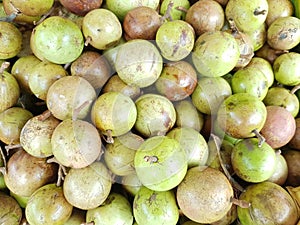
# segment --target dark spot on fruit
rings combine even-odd
[[[248,150],[251,151],[253,150],[253,144],[252,146],[251,141],[247,140],[244,141],[246,142],[244,142]]]
[[[237,154],[241,157],[244,155],[242,154],[244,153],[240,152]]]
[[[289,36],[285,33],[281,33],[280,35],[279,33],[279,40],[283,40],[287,38]]]
[[[230,104],[229,102],[227,106],[229,110],[233,110],[234,109],[236,105],[232,102],[230,102]]]

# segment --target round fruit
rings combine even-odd
[[[235,138],[246,138],[255,136],[254,131],[259,132],[262,128],[266,120],[267,114],[266,106],[256,97],[247,93],[237,93],[230,96],[224,100],[219,109],[217,115],[217,122],[221,129],[227,134]]]
[[[142,136],[147,137],[166,134],[175,124],[176,120],[176,112],[172,102],[165,97],[157,94],[144,94],[137,99],[135,103],[137,111],[137,118],[134,127]]]
[[[178,101],[183,99],[187,97],[192,94],[197,85],[197,74],[195,70],[192,65],[187,62],[183,61],[174,62],[168,63],[164,66],[161,74],[155,83],[155,86],[158,92],[172,101]]]
[[[9,159],[7,165],[7,171],[4,177],[5,182],[9,190],[15,194],[22,196],[27,197],[31,196],[36,190],[44,185],[55,181],[57,172],[57,168],[55,164],[51,164],[47,163],[45,158],[37,158],[28,154],[25,150],[19,150],[13,154]]]
[[[256,138],[249,138],[247,139],[243,139],[236,144],[232,150],[231,161],[233,169],[237,176],[248,182],[258,183],[266,180],[270,178],[273,174],[275,170],[275,166],[277,162],[276,154],[273,148],[269,144],[265,142],[260,146],[258,146],[260,141]]]
[[[269,27],[267,31],[267,42],[272,48],[280,50],[287,50],[291,49],[296,46],[300,43],[300,19],[296,17],[292,16],[287,16],[285,17],[280,17],[275,20]]]
[[[245,67],[247,68],[240,69],[236,71],[233,75],[231,80],[231,84],[232,92],[235,93],[248,93],[256,97],[260,100],[264,99],[268,91],[268,82],[264,74],[257,68],[249,67],[251,68]]]
[[[126,40],[138,39],[153,40],[155,39],[156,33],[161,24],[161,20],[159,15],[157,11],[155,9],[148,7],[144,6],[140,6],[133,9],[129,11],[126,15],[124,19],[123,24],[124,33]]]
[[[89,82],[83,78],[76,76],[65,76],[54,82],[49,88],[47,93],[46,100],[47,107],[52,114],[57,118],[61,120],[73,118],[76,119],[82,119],[86,117],[89,112],[93,102],[96,98],[96,94],[95,90]]]
[[[65,178],[63,185],[63,190],[65,197],[69,203],[76,207],[80,209],[86,210],[95,208],[101,205],[107,198],[111,190],[112,183],[109,171],[108,170],[103,163],[97,161],[86,167],[78,169],[71,168]]]
[[[276,58],[273,64],[274,75],[276,80],[277,81],[283,85],[292,86],[296,85],[300,83],[300,76],[298,72],[300,69],[300,53],[294,52],[288,52],[290,53],[285,53],[281,55]]]
[[[25,209],[25,214],[27,221],[31,224],[49,224],[56,225],[63,224],[68,220],[72,213],[73,207],[69,202],[65,199],[62,187],[59,187],[54,184],[49,184],[43,186],[35,191],[31,196],[29,200]]]
[[[273,23],[273,21],[280,17],[292,16],[294,13],[294,7],[292,1],[288,0],[268,0],[269,11],[266,20],[266,25],[269,26]]]
[[[285,185],[296,187],[300,186],[300,151],[295,150],[291,149],[287,148],[289,149],[284,149],[284,151],[282,151],[282,155],[283,155],[286,161],[288,168],[288,176]]]
[[[103,156],[106,164],[109,170],[118,176],[125,176],[131,174],[135,172],[134,165],[134,159],[136,151],[144,141],[141,137],[133,133],[129,132],[125,134],[115,138],[113,143],[106,144],[104,154]]]
[[[3,192],[0,192],[0,209],[1,207],[0,216],[0,221],[2,225],[18,225],[21,223],[22,215],[22,210],[20,206],[18,204],[16,200],[12,197]]]
[[[270,88],[269,89],[266,96],[263,100],[263,101],[266,106],[273,105],[280,106],[286,109],[287,110],[295,117],[298,115],[299,109],[299,101],[296,95],[286,88],[284,87],[274,86]]]
[[[239,221],[243,224],[269,224],[288,225],[292,225],[297,223],[298,217],[297,212],[297,208],[294,201],[287,191],[280,186],[271,182],[262,182],[257,184],[253,184],[247,187],[245,192],[240,195],[239,199],[250,203],[252,205],[248,208],[237,207],[238,217]]]
[[[28,16],[41,16],[45,14],[50,10],[54,3],[54,0],[11,0],[11,4],[20,12]]]
[[[0,140],[4,143],[8,145],[20,144],[19,143],[21,130],[27,121],[33,117],[33,114],[29,111],[20,107],[12,107],[0,113]]]
[[[184,20],[185,16],[186,16],[186,12],[182,11],[184,10],[179,10],[178,7],[181,7],[187,10],[190,8],[190,1],[186,0],[162,0],[160,5],[160,9],[159,10],[160,14],[166,16],[166,19],[169,20]]]
[[[293,138],[289,141],[288,146],[296,150],[300,150],[300,118],[295,118],[296,126],[295,134],[294,134]]]
[[[64,64],[69,63],[73,61],[79,57],[82,52],[84,45],[84,39],[81,31],[79,27],[73,22],[69,19],[64,18],[59,16],[51,16],[46,19],[35,27],[32,32],[30,43],[31,48],[33,52],[39,59],[43,60],[47,60],[54,63],[60,64]]]
[[[288,111],[284,108],[280,106],[268,106],[266,107],[267,111],[267,115],[266,120],[263,127],[260,132],[265,137],[266,141],[272,148],[276,149],[284,146],[291,140],[295,133],[296,129],[296,124],[295,119],[289,111]]]
[[[91,114],[92,121],[102,134],[104,134],[110,138],[113,136],[119,136],[129,132],[134,125],[136,121],[137,115],[137,110],[133,100],[129,97],[119,92],[108,92],[99,96],[92,107]]]
[[[176,102],[174,105],[176,112],[176,126],[179,127],[187,127],[192,128],[199,132],[202,128],[204,124],[204,118],[203,114],[199,112],[190,100],[183,100]]]
[[[284,185],[287,179],[288,175],[288,168],[287,163],[285,159],[281,154],[277,154],[276,156],[277,158],[277,162],[275,166],[275,170],[271,177],[266,181],[269,181],[275,183],[281,186]]]
[[[59,120],[52,116],[49,117],[44,120],[41,119],[40,116],[35,116],[28,120],[24,125],[21,130],[20,137],[20,143],[24,150],[31,155],[36,157],[41,158],[52,156],[51,135],[52,137],[53,132],[56,127],[60,122]]]
[[[59,0],[60,3],[68,10],[79,16],[84,16],[89,12],[94,9],[100,8],[103,2],[103,0],[90,0],[86,1],[76,0]]]
[[[198,80],[198,84],[195,89],[191,96],[192,101],[194,105],[201,113],[208,114],[216,114],[220,105],[224,100],[225,99],[232,94],[232,91],[230,86],[228,82],[222,77],[203,77]]]
[[[125,225],[132,225],[133,223],[134,218],[133,217],[131,205],[129,201],[122,195],[117,193],[110,193],[110,194],[104,202],[99,207],[92,209],[87,210],[86,215],[86,222],[92,222],[95,224],[107,224],[116,225],[120,224]]]
[[[122,35],[122,28],[121,24],[116,15],[112,12],[106,9],[102,8],[97,8],[99,9],[94,9],[87,13],[84,17],[82,23],[82,31],[84,36],[88,41],[85,43],[91,44],[94,48],[102,50],[107,49],[110,47],[115,46],[118,42]]]
[[[92,124],[88,122],[83,120],[79,120],[65,119],[57,125],[53,132],[51,137],[51,141],[52,151],[54,156],[58,162],[67,167],[76,168],[82,168],[87,166],[93,163],[101,154],[101,139],[99,134],[96,128]]]
[[[225,15],[228,20],[233,19],[235,23],[239,30],[243,32],[252,32],[259,28],[265,21],[267,17],[269,9],[268,8],[268,1],[266,0],[254,0],[250,1],[244,0],[229,0],[226,6],[225,11]]]
[[[230,183],[224,174],[218,170],[208,167],[194,167],[189,169],[183,181],[178,185],[177,192],[177,201],[180,209],[185,216],[194,221],[200,223],[212,223],[217,221],[226,215],[231,208],[232,204],[231,200],[233,196],[233,191],[232,187]]]
[[[49,89],[50,86],[57,80],[65,76],[67,76],[67,71],[60,65],[49,62],[40,62],[33,66],[32,69],[28,72],[29,74],[28,84],[31,91],[37,98],[44,100],[46,100],[47,93]]]
[[[161,73],[163,66],[163,59],[155,45],[148,41],[140,39],[136,39],[127,42],[120,46],[117,52],[115,63],[116,72],[119,76],[126,84],[131,85],[135,85],[139,87],[146,87],[151,85],[157,80]]]
[[[193,27],[188,23],[182,20],[176,20],[170,21],[165,22],[159,27],[157,31],[155,40],[157,45],[161,52],[161,55],[166,59],[172,61],[178,61],[183,59],[188,56],[191,52],[194,46],[195,34]]]
[[[16,79],[13,75],[6,71],[2,71],[1,73],[0,71],[0,91],[1,95],[0,102],[0,113],[8,109],[16,104],[20,96],[20,91],[21,93],[20,87]]]
[[[186,153],[178,141],[172,138],[165,136],[156,136],[147,139],[142,143],[136,152],[134,160],[135,169],[138,177],[142,184],[146,187],[152,190],[159,191],[163,191],[170,190],[175,187],[181,182],[185,175],[188,167]]]
[[[192,25],[194,29],[197,36],[198,36],[206,32],[214,31],[217,30],[221,30],[224,24],[225,19],[225,15],[224,11],[222,7],[218,2],[211,0],[201,0],[203,1],[198,1],[193,4],[187,11],[185,19],[185,21]]]
[[[232,70],[236,65],[240,57],[239,46],[237,42],[234,37],[230,34],[226,32],[220,31],[213,31],[211,32],[207,32],[199,36],[196,41],[192,53],[192,60],[197,70],[201,75],[211,77],[217,77],[222,76],[226,74]]]
[[[111,75],[111,69],[109,64],[103,55],[95,51],[84,51],[71,65],[70,72],[71,70],[71,75],[80,76],[86,79],[94,88],[95,89],[101,89],[110,77]]]
[[[9,59],[14,57],[21,51],[22,45],[22,34],[18,28],[12,23],[1,21],[0,22],[0,44],[1,42],[0,49],[1,49],[0,54],[0,59]]]
[[[206,141],[202,135],[198,132],[195,130],[191,128],[179,128],[177,127],[168,132],[166,136],[167,136],[176,140],[179,142],[186,152],[187,158],[188,167],[200,166],[204,166],[206,163],[208,158],[209,152],[208,146]]]
[[[133,214],[135,219],[138,224],[149,225],[156,224],[175,225],[179,218],[179,213],[178,208],[176,203],[176,199],[173,191],[154,191],[149,189],[145,187],[141,187],[141,188],[138,192],[134,198],[133,205]]]

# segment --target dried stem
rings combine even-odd
[[[0,74],[4,74],[2,73],[10,66],[10,62],[8,62],[6,61],[2,63],[0,69]]]
[[[57,163],[59,165],[58,172],[58,176],[56,185],[59,187],[67,174],[66,167],[64,166],[60,163],[59,163],[57,159],[53,156],[53,157],[48,159],[47,162],[48,163]]]
[[[36,22],[35,20],[33,23],[35,26],[38,25],[44,21],[47,17],[51,15],[56,7],[55,3],[50,10],[40,18],[40,20]]]
[[[83,44],[86,46],[88,46],[91,41],[92,41],[92,39],[89,35],[86,39],[85,43]]]
[[[227,169],[222,159],[220,152],[221,141],[217,135],[211,134],[211,138],[212,137],[214,142],[216,146],[217,153],[220,163],[221,166],[224,172],[224,173],[233,186],[238,190],[242,192],[245,192],[245,189],[236,181],[234,179],[230,174]]]
[[[185,13],[189,12],[188,11],[188,9],[185,9],[187,8],[180,6],[176,6],[178,7],[174,8]]]
[[[114,140],[112,135],[112,131],[111,130],[107,130],[106,132],[107,134],[105,140],[107,143],[112,144],[114,143]]]
[[[3,161],[3,167],[6,168],[7,166],[6,158],[2,147],[0,145],[0,151],[1,157]]]
[[[168,19],[171,21],[173,21],[173,19],[171,15],[171,11],[174,5],[174,2],[172,1],[170,1],[167,7],[167,9],[165,15],[160,18],[161,22],[163,22]]]
[[[50,110],[47,110],[45,111],[41,114],[38,116],[38,120],[40,121],[44,121],[49,118],[52,114],[51,114]]]
[[[237,199],[232,197],[230,200],[232,203],[242,208],[249,208],[251,205],[252,204],[246,201]]]
[[[75,109],[74,109],[72,117],[72,120],[75,121],[78,117],[79,113],[83,110],[83,108],[89,105],[92,101],[93,100],[88,100],[90,101],[85,101],[85,102]]]
[[[259,140],[258,147],[261,147],[265,141],[265,138],[255,129],[252,131]]]
[[[295,86],[294,86],[290,92],[292,94],[296,94],[294,93],[300,89],[300,84],[299,84]]]

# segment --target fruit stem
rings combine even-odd
[[[20,13],[18,10],[17,12],[13,12],[9,15],[5,17],[0,17],[0,21],[7,22],[13,22],[13,21]]]
[[[246,201],[237,199],[233,197],[231,197],[230,201],[234,204],[242,208],[249,208],[251,205],[252,204]]]
[[[188,11],[185,7],[180,6],[176,6],[178,7],[174,8],[185,13],[189,12]]]
[[[290,92],[292,94],[296,94],[294,93],[300,89],[300,84],[299,84],[295,86],[294,86]]]
[[[224,173],[233,186],[238,190],[242,192],[245,192],[245,189],[236,181],[234,179],[230,174],[227,169],[222,159],[220,152],[221,141],[219,137],[212,133],[211,136],[212,137],[216,147],[217,153],[220,163],[221,166],[224,172]]]
[[[1,147],[0,146],[0,151],[1,157],[3,161],[3,167],[6,168],[7,167],[6,158],[4,154],[3,148]]]
[[[44,121],[49,118],[52,114],[51,114],[50,110],[47,110],[45,111],[41,114],[38,116],[38,120],[40,121]]]
[[[167,9],[165,15],[160,18],[161,22],[163,22],[168,19],[170,20],[168,21],[173,21],[173,19],[171,15],[171,11],[174,5],[174,2],[172,1],[170,1],[167,7]]]
[[[112,136],[112,130],[108,130],[107,129],[106,134],[107,132],[106,139],[105,141],[110,144],[113,144],[114,142],[114,140]]]
[[[13,145],[12,144],[5,146],[5,148],[7,153],[11,150],[13,149],[22,148],[22,145],[21,144],[17,144]]]
[[[59,186],[57,187],[61,186],[61,184],[64,179],[64,178],[67,174],[66,167],[64,166],[60,163],[59,163],[57,159],[53,156],[54,157],[50,158],[45,162],[50,163],[55,163],[59,165],[58,172],[58,176],[56,184],[56,186]]]
[[[10,63],[5,61],[5,62],[2,63],[0,69],[0,74],[3,74],[5,70],[9,67]]]
[[[74,110],[73,113],[72,120],[75,121],[78,117],[79,113],[83,110],[83,108],[89,105],[92,101],[93,100],[89,100],[87,101],[86,101]]]
[[[251,132],[254,133],[257,138],[259,139],[258,146],[259,147],[261,147],[265,141],[265,138],[255,129]]]
[[[36,22],[37,21],[35,21],[32,23],[36,26],[43,22],[47,17],[51,15],[56,7],[54,4],[51,9],[45,14]]]
[[[86,39],[85,43],[83,44],[86,46],[88,46],[91,41],[92,41],[92,39],[89,35]]]

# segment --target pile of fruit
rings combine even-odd
[[[1,225],[168,225],[193,225],[200,224],[223,225],[235,224],[250,225],[300,225],[300,119],[299,115],[300,81],[300,0],[292,0],[87,0],[1,0],[0,6],[0,215]]]

